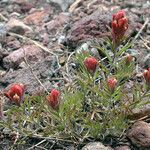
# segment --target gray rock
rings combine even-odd
[[[146,68],[146,69],[150,67],[150,54],[149,54],[145,57],[144,62],[144,68]]]
[[[83,53],[88,53],[93,56],[98,58],[99,57],[99,53],[97,49],[93,47],[92,48],[92,44],[89,40],[88,42],[82,44],[76,51],[78,54]]]
[[[76,49],[77,53],[85,53],[83,52],[87,53],[85,52],[90,52],[89,48],[91,44],[91,42],[85,42],[87,43],[83,43],[77,50]]]
[[[137,50],[133,49],[129,49],[125,52],[128,54],[129,54],[134,57],[137,58],[139,57],[139,52]]]
[[[112,148],[106,147],[100,142],[91,142],[93,143],[89,143],[82,148],[82,150],[112,150]]]
[[[58,44],[64,44],[66,41],[66,37],[63,35],[61,35],[58,39]]]
[[[49,0],[49,2],[57,3],[60,7],[62,10],[62,11],[66,11],[69,7],[75,0]]]
[[[3,43],[6,37],[7,31],[5,23],[0,23],[0,43]]]

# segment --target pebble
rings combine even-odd
[[[93,142],[89,143],[82,148],[82,150],[114,150],[112,148],[106,147],[100,142]]]

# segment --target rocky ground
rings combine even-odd
[[[0,79],[0,89],[3,90],[13,83],[18,82],[25,83],[28,88],[26,94],[35,94],[43,90],[43,85],[48,91],[53,87],[63,86],[68,84],[71,79],[68,73],[73,65],[70,61],[70,56],[76,51],[80,49],[90,49],[96,53],[95,49],[92,48],[89,41],[97,38],[104,37],[109,34],[108,26],[110,26],[110,22],[112,18],[112,13],[123,8],[126,12],[130,23],[129,33],[130,37],[134,39],[134,49],[129,49],[129,52],[136,57],[139,64],[139,72],[144,68],[150,67],[150,21],[149,23],[150,15],[150,1],[148,0],[92,0],[1,0],[0,3]],[[115,143],[114,149],[116,150],[145,149],[150,146],[150,125],[144,122],[137,122],[130,130],[127,135],[130,140],[128,140],[123,143]],[[99,142],[90,144],[83,148],[83,150],[97,150],[109,150],[110,149]],[[142,108],[142,113],[150,113],[150,107],[146,106],[146,108]],[[76,146],[72,147],[72,146],[67,149],[75,149]],[[137,117],[141,111],[136,111]],[[26,149],[25,147],[20,149]]]

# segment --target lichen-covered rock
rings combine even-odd
[[[91,142],[93,143],[89,143],[82,148],[82,150],[114,150],[112,148],[106,147],[100,142]]]
[[[150,125],[147,123],[142,121],[138,121],[134,123],[131,127],[131,129],[129,129],[127,133],[127,137],[131,140],[132,143],[138,147],[146,148],[150,148]]]
[[[0,23],[0,43],[3,43],[5,40],[7,32],[6,25],[5,23]]]

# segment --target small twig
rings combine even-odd
[[[9,20],[0,13],[0,19],[1,19],[7,22]]]
[[[46,141],[46,139],[45,139],[41,141],[35,145],[34,145],[31,147],[26,150],[32,150],[33,148],[38,146]]]
[[[79,4],[82,0],[77,0],[70,6],[69,11],[69,12],[73,12],[75,9]]]
[[[142,40],[145,47],[149,50],[150,50],[150,47],[146,44],[150,41],[148,41],[142,38],[144,37],[140,36],[141,40]]]
[[[142,27],[139,31],[134,38],[132,42],[134,43],[139,36],[142,32],[145,27],[148,23],[149,22],[149,18],[148,17],[145,21],[145,22]]]
[[[66,65],[65,64],[67,74],[69,74],[69,68],[68,65],[69,67],[69,62],[73,54],[74,56],[75,52],[72,52],[69,56],[67,60]]]
[[[138,119],[138,121],[143,121],[149,117],[149,115],[148,117],[147,115],[143,117]]]
[[[79,142],[77,142],[69,140],[62,139],[53,137],[46,137],[34,134],[32,137],[35,138],[43,139],[48,140],[52,140],[65,142],[77,144],[79,144]]]
[[[30,71],[39,84],[40,84],[47,93],[48,94],[50,93],[48,91],[42,83],[34,73],[33,69],[31,67],[28,62],[26,57],[25,50],[23,48],[22,46],[22,48],[24,52],[24,61],[30,70]]]

